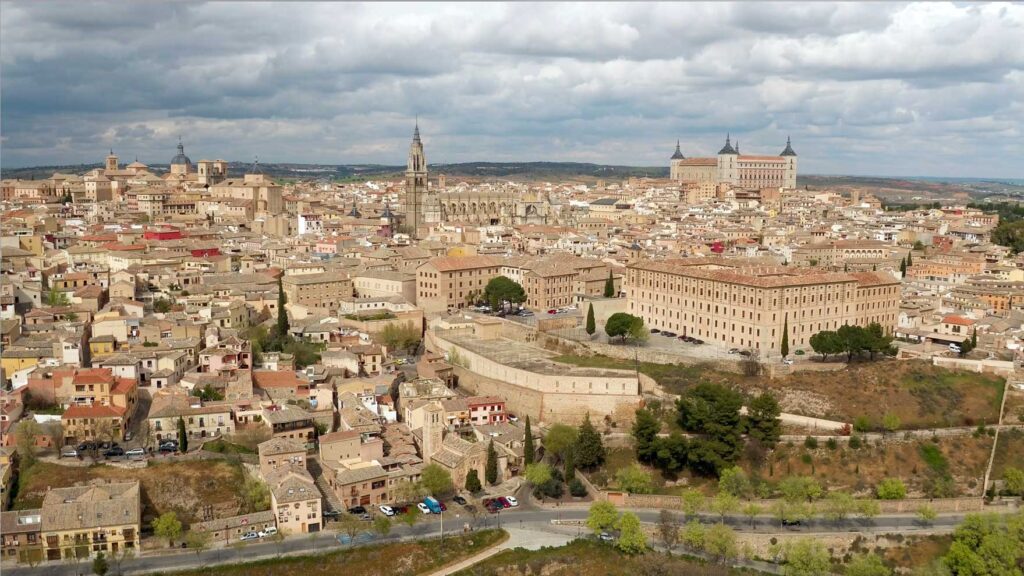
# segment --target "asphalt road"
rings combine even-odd
[[[282,555],[342,550],[350,546],[339,543],[330,523],[327,531],[314,535],[293,536],[281,542],[258,541],[241,546],[219,547],[200,553],[183,553],[145,556],[126,560],[122,566],[123,574],[148,574],[174,571],[213,565],[235,563]],[[872,520],[850,519],[841,522],[813,520],[796,527],[781,527],[777,520],[765,517],[755,518],[754,523],[744,516],[727,516],[725,522],[739,531],[770,533],[804,533],[808,534],[855,531],[874,532],[902,532],[948,530],[963,520],[963,515],[940,516],[929,526],[924,526],[912,516],[880,516]],[[498,514],[484,514],[478,518],[476,528],[493,528],[502,527],[532,529],[550,529],[552,521],[586,520],[588,512],[584,509],[571,509],[559,510],[522,508],[504,511]],[[91,563],[84,561],[78,565],[57,562],[33,568],[4,566],[3,574],[16,576],[67,576],[91,574]],[[377,537],[356,545],[374,544],[440,536],[440,518],[433,516],[411,528],[397,524],[388,538]],[[446,534],[460,532],[465,522],[472,522],[472,517],[453,507],[444,516]],[[644,523],[657,523],[660,512],[652,510],[636,510],[637,514]],[[719,521],[718,516],[702,515],[701,520],[709,523]],[[118,574],[112,565],[110,574]]]

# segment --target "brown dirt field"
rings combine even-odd
[[[912,570],[929,566],[948,551],[952,541],[952,535],[913,536],[909,537],[899,546],[888,548],[885,552],[885,560],[888,565],[908,570]]]
[[[868,495],[883,478],[896,477],[903,480],[908,490],[908,497],[922,496],[933,473],[921,454],[921,446],[933,444],[932,440],[912,440],[892,439],[880,445],[876,443],[856,449],[841,445],[833,450],[820,443],[818,449],[807,449],[801,443],[791,447],[780,443],[773,456],[771,465],[763,467],[759,473],[765,480],[776,481],[786,476],[814,476],[832,490],[846,490],[862,495]],[[992,443],[992,438],[984,436],[980,438],[967,437],[941,438],[937,444],[948,465],[948,471],[961,495],[980,495],[981,484]],[[806,462],[808,454],[812,464]]]
[[[243,480],[243,471],[240,465],[216,460],[151,463],[147,468],[127,469],[104,465],[77,467],[41,462],[30,468],[20,481],[15,507],[21,509],[39,507],[48,488],[67,487],[95,479],[120,480],[139,480],[141,484],[144,523],[167,511],[175,511],[183,522],[189,523],[196,520],[205,504],[212,506],[213,517],[228,516],[239,513],[241,504],[236,493]]]
[[[745,390],[752,391],[766,388],[778,392],[782,411],[849,422],[860,416],[867,416],[875,427],[880,427],[882,415],[892,413],[899,417],[902,429],[976,425],[981,422],[994,423],[997,418],[1003,379],[991,375],[952,371],[936,367],[922,361],[903,361],[887,360],[874,363],[855,363],[844,370],[826,373],[812,372],[798,372],[779,379],[769,380],[764,378],[750,379],[729,375]]]
[[[992,476],[993,479],[1001,479],[1003,474],[1004,469],[1008,466],[1014,466],[1018,468],[1024,468],[1024,430],[1016,429],[1003,430],[1000,434],[993,463]]]
[[[1024,391],[1016,390],[1011,388],[1007,395],[1006,402],[1004,420],[1004,424],[1020,424],[1024,423]]]

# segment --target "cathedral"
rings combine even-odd
[[[543,224],[548,223],[550,208],[549,198],[543,193],[529,191],[524,193],[511,185],[483,185],[471,187],[461,185],[454,190],[447,190],[444,175],[439,178],[436,188],[431,189],[428,179],[427,163],[417,122],[410,147],[406,169],[403,228],[414,238],[419,239],[428,235],[430,228],[442,224],[459,224],[475,226],[500,225]]]
[[[740,155],[738,140],[733,146],[728,135],[725,144],[716,157],[687,158],[681,153],[678,141],[675,151],[670,160],[670,178],[681,183],[708,184],[713,186],[724,185],[745,189],[756,190],[767,188],[795,188],[797,175],[797,156],[788,137],[784,150],[777,156],[765,155]]]

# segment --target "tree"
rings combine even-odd
[[[449,494],[453,491],[453,483],[450,474],[440,466],[432,463],[423,468],[420,481],[423,487],[431,496],[440,497]]]
[[[647,542],[646,535],[642,529],[640,521],[636,514],[632,512],[627,512],[622,514],[619,523],[620,534],[617,545],[620,551],[627,554],[640,554],[647,550]]]
[[[825,501],[824,514],[825,518],[835,521],[840,521],[844,520],[857,509],[857,504],[853,497],[849,493],[841,491],[835,491],[828,494]]]
[[[888,500],[898,500],[906,498],[906,488],[902,480],[898,478],[885,478],[880,482],[876,488],[876,494],[879,499]]]
[[[740,506],[740,501],[736,496],[728,492],[721,491],[711,500],[711,507],[712,511],[719,515],[723,523],[726,515],[739,511]]]
[[[135,556],[135,549],[122,546],[116,551],[112,551],[109,558],[113,563],[116,573],[119,576],[123,574],[122,569],[123,562],[130,559]]]
[[[598,501],[591,505],[586,523],[587,527],[591,529],[594,533],[599,533],[605,530],[613,528],[617,523],[619,518],[619,514],[614,504],[607,501]]]
[[[239,492],[242,502],[242,507],[245,513],[252,513],[269,509],[271,505],[270,491],[267,485],[256,477],[246,476]]]
[[[185,423],[182,417],[179,417],[177,424],[177,437],[180,451],[183,453],[187,452],[188,446],[188,437]]]
[[[532,434],[530,417],[528,414],[525,421],[524,440],[524,463],[527,467],[535,461],[535,454],[534,439]]]
[[[781,343],[780,346],[780,352],[784,358],[788,356],[789,352],[789,346],[788,323],[788,314],[784,321],[784,325]]]
[[[636,494],[649,494],[653,492],[652,476],[637,463],[632,463],[631,465],[619,469],[614,476],[620,489],[626,492]]]
[[[810,502],[819,498],[822,494],[823,490],[820,483],[814,477],[800,476],[791,476],[783,479],[779,484],[779,489],[782,493],[784,499],[788,502],[794,503],[799,502]]]
[[[899,417],[895,413],[889,412],[884,414],[882,420],[882,424],[886,431],[891,433],[896,430],[900,427],[901,421]]]
[[[972,332],[971,341],[971,348],[973,349],[977,348],[977,342],[978,344],[977,335],[977,328],[975,327]]]
[[[498,479],[498,469],[497,454],[494,446],[493,439],[491,439],[488,445],[485,468],[485,479],[488,484],[493,485],[497,483]]]
[[[854,556],[846,566],[844,576],[892,576],[892,570],[886,566],[879,555],[871,553],[865,553]]]
[[[624,341],[630,337],[637,338],[643,330],[643,319],[623,312],[618,312],[611,315],[607,320],[605,326],[605,331],[609,338],[619,337]]]
[[[781,409],[774,395],[766,391],[751,400],[748,404],[745,419],[745,426],[749,438],[756,440],[765,448],[772,449],[777,445],[781,435],[781,422],[779,418],[781,414]]]
[[[18,422],[16,432],[16,447],[22,472],[33,466],[37,460],[37,448],[36,446],[37,438],[41,433],[41,429],[38,423],[32,418],[27,418]]]
[[[751,524],[751,527],[753,530],[755,518],[762,513],[763,509],[758,503],[750,502],[745,504],[743,508],[743,513],[749,520]]]
[[[100,576],[105,576],[109,570],[109,564],[103,552],[99,552],[92,562],[92,570],[95,575]]]
[[[1003,478],[1004,482],[1004,489],[1009,495],[1024,496],[1024,470],[1012,466],[1008,466],[1004,470]]]
[[[606,280],[604,288],[603,295],[606,298],[610,298],[616,295],[613,272],[609,269],[608,277]]]
[[[386,537],[390,534],[392,527],[392,523],[389,517],[383,515],[379,515],[374,518],[373,525],[374,530],[380,537]]]
[[[690,464],[701,473],[716,474],[727,464],[734,462],[739,455],[742,431],[740,411],[743,402],[740,394],[719,384],[706,382],[702,382],[687,390],[677,402],[679,413],[679,423],[685,431],[704,434],[705,438],[696,439],[691,443],[688,459]]]
[[[585,328],[586,332],[589,336],[593,336],[596,331],[596,324],[593,306],[593,303],[589,304]]]
[[[680,525],[677,515],[668,510],[662,510],[660,511],[657,529],[658,536],[665,548],[671,552],[679,541],[679,533]]]
[[[52,307],[65,306],[69,306],[70,302],[66,293],[57,289],[56,287],[51,287],[46,296],[46,301],[47,305]]]
[[[844,344],[836,331],[821,331],[813,335],[809,338],[809,342],[813,350],[817,353],[822,355],[822,361],[827,360],[828,356],[832,354],[837,354],[844,351]]]
[[[947,554],[943,557],[942,562],[954,575],[961,576],[1002,575],[1015,576],[1021,574],[1020,563],[1024,561],[1024,514],[1019,512],[1009,517],[992,514],[971,514],[964,518],[964,522],[954,531],[952,543]]]
[[[352,514],[343,514],[339,521],[339,530],[349,537],[349,545],[355,545],[355,540],[364,530],[364,522],[358,517]]]
[[[685,490],[682,494],[682,507],[687,518],[691,518],[705,508],[706,504],[706,497],[698,490],[690,488]]]
[[[649,410],[643,408],[636,410],[635,422],[632,427],[632,435],[635,441],[637,456],[641,462],[650,463],[654,461],[657,455],[656,447],[657,449],[656,441],[661,428],[661,422],[654,413]]]
[[[467,473],[464,485],[466,490],[472,494],[478,493],[483,489],[476,469],[470,469]]]
[[[830,572],[830,556],[822,543],[818,540],[807,538],[801,538],[787,544],[784,549],[784,566],[783,573],[787,576],[819,576]]]
[[[869,519],[876,517],[880,514],[880,506],[878,502],[874,500],[866,499],[868,500],[862,500],[857,503],[857,510],[862,517]]]
[[[534,463],[526,466],[525,472],[525,476],[528,482],[534,486],[540,486],[545,484],[552,479],[552,472],[550,467],[544,463]]]
[[[694,550],[699,550],[703,549],[706,533],[706,528],[697,519],[691,519],[684,527],[682,533],[682,542],[688,547]]]
[[[400,350],[411,351],[418,347],[421,340],[421,332],[412,322],[404,323],[389,322],[380,333],[379,338],[390,350]]]
[[[587,413],[579,429],[577,440],[573,448],[574,460],[576,465],[581,468],[588,469],[592,469],[600,465],[604,462],[606,454],[602,438],[590,421],[589,413]]]
[[[403,523],[411,529],[419,520],[420,514],[415,507],[410,506],[406,512],[399,518]]]
[[[937,513],[933,507],[927,504],[922,504],[917,511],[917,515],[922,524],[927,525],[931,525],[937,517]]]
[[[907,269],[906,259],[905,257],[901,259],[901,261],[899,269],[900,271],[901,277],[906,277]]]
[[[704,550],[708,553],[714,555],[720,562],[737,556],[737,550],[736,535],[733,529],[722,523],[717,523],[708,528],[705,534],[704,541]]]
[[[166,512],[152,521],[152,527],[155,535],[161,538],[165,538],[169,541],[169,546],[173,546],[174,540],[178,538],[182,531],[182,523],[179,521],[175,512]]]
[[[521,285],[505,276],[498,276],[491,279],[487,284],[484,291],[484,297],[494,311],[498,310],[505,301],[518,304],[526,301],[526,295],[525,291]]]
[[[577,428],[563,423],[554,423],[548,430],[543,439],[543,445],[546,453],[553,456],[558,460],[564,461],[566,457],[570,454],[573,446],[577,442],[578,433]]]
[[[190,530],[186,535],[185,541],[188,548],[193,550],[197,557],[204,551],[209,548],[211,541],[211,536],[209,532],[203,531]]]
[[[908,252],[906,259],[907,267],[911,267],[913,264],[912,250],[911,252]],[[915,242],[915,246],[916,248],[916,244]]]
[[[283,272],[278,278],[278,287],[277,316],[274,338],[278,343],[278,351],[289,338],[290,326],[286,307],[287,301],[287,296],[283,288]]]

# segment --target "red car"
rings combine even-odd
[[[501,505],[501,507],[505,509],[510,508],[511,508],[511,503],[504,497],[500,497],[496,499],[497,503]]]
[[[555,309],[549,309],[547,313],[553,315],[558,313],[559,312]]]
[[[447,507],[444,502],[439,500],[438,502],[441,510],[443,511],[441,512],[447,511]]]

